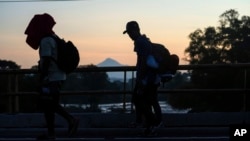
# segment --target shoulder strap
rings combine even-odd
[[[47,36],[53,38],[56,43],[57,53],[57,58],[58,56],[58,48],[60,39],[56,34],[52,34],[52,35]],[[54,62],[57,63],[57,62],[56,58],[52,57],[51,57]]]

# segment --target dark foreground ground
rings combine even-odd
[[[250,124],[250,113],[211,113],[189,114],[164,114],[163,118],[164,126],[156,129],[157,135],[149,136],[146,137],[141,135],[143,128],[129,128],[128,124],[135,119],[133,114],[95,114],[73,114],[80,119],[79,129],[75,136],[69,138],[67,135],[67,123],[60,117],[56,116],[56,131],[57,136],[56,141],[235,141],[235,140],[230,139],[230,130],[231,125],[240,124]],[[36,140],[36,137],[42,134],[46,133],[45,122],[42,113],[24,114],[20,113],[18,114],[0,114],[0,141],[32,141]],[[244,139],[239,137],[236,141],[240,141]],[[250,133],[249,129],[248,133]]]

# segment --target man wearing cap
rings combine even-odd
[[[156,124],[156,121],[155,116],[152,111],[152,107],[154,102],[151,100],[155,99],[158,102],[156,95],[159,82],[157,82],[157,76],[156,70],[152,69],[153,68],[148,67],[146,61],[151,52],[151,43],[149,39],[144,35],[140,34],[140,29],[138,23],[135,21],[129,21],[126,26],[126,30],[122,33],[124,34],[128,34],[130,38],[134,41],[134,51],[135,51],[137,55],[136,71],[136,84],[132,98],[132,102],[134,103],[136,110],[136,122],[140,122],[140,115],[143,115],[145,117],[146,127],[144,134],[147,135],[152,134],[154,125]],[[156,110],[159,114],[161,119],[161,112],[160,105]]]

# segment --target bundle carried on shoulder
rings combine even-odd
[[[57,44],[57,58],[56,62],[59,68],[60,69],[66,73],[68,73],[67,74],[72,72],[76,69],[78,65],[80,60],[79,53],[77,48],[71,41],[67,41],[67,42],[63,39],[62,39],[57,36],[52,36],[55,40]]]
[[[156,43],[151,43],[151,54],[148,56],[147,61],[147,65],[152,68],[156,69],[158,74],[162,77],[162,80],[166,80],[172,78],[173,76],[176,72],[178,68],[179,63],[179,59],[178,55],[174,54],[171,54],[167,48],[164,45]]]

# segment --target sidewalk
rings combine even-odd
[[[114,140],[114,141],[141,140],[145,141],[149,140],[180,141],[180,140],[187,141],[210,141],[214,140],[221,141],[229,141],[229,126],[233,124],[250,123],[250,113],[203,113],[181,114],[163,114],[163,121],[166,127],[157,129],[158,137],[150,137],[150,139],[139,136],[142,133],[143,129],[139,128],[128,128],[129,123],[134,120],[134,114],[115,114],[81,113],[79,114],[72,114],[80,119],[79,129],[76,135],[72,138],[67,138],[67,123],[60,117],[56,115],[56,127],[57,141],[61,140],[64,141],[85,141],[89,140],[94,141],[103,141]],[[19,114],[0,114],[0,141],[20,141],[24,140],[29,141],[29,140],[33,141],[37,136],[47,132],[43,114],[39,113],[25,114],[21,113]]]
[[[161,138],[185,138],[209,138],[228,139],[229,137],[229,128],[225,127],[173,127],[171,128],[161,128],[157,129],[157,136],[155,136],[149,137],[150,138],[154,137]],[[142,129],[138,128],[80,128],[77,133],[73,138],[84,139],[82,138],[95,139],[107,139],[122,138],[126,139],[130,138],[149,138],[142,136],[140,136],[142,131]],[[29,139],[33,140],[39,135],[46,133],[46,129],[44,128],[11,128],[5,129],[1,128],[0,131],[0,140],[5,138],[6,139],[10,138]],[[71,139],[67,137],[67,128],[57,128],[56,130],[57,138],[66,138]]]

